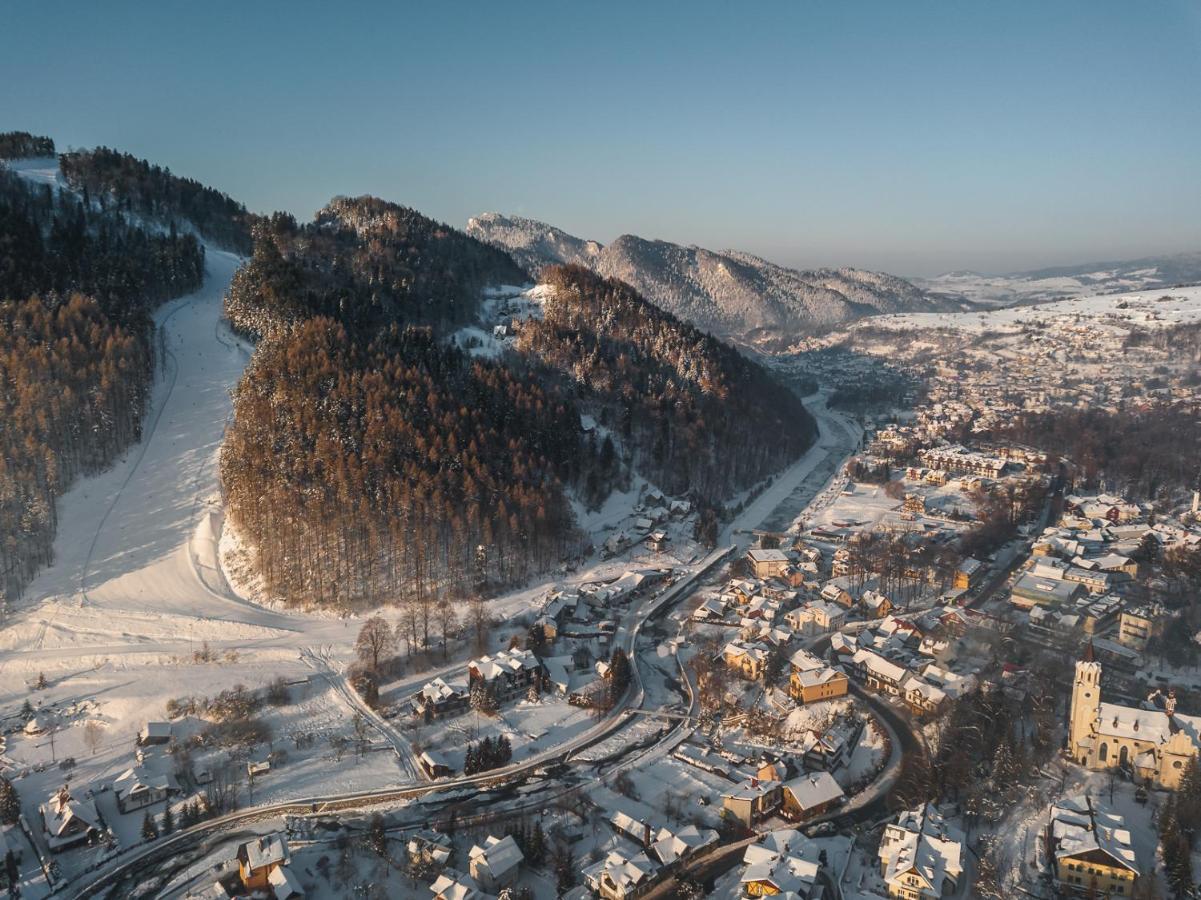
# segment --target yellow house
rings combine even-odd
[[[1130,833],[1122,816],[1101,808],[1086,794],[1064,800],[1051,807],[1050,818],[1045,834],[1048,853],[1053,859],[1056,885],[1061,894],[1094,897],[1131,897],[1140,873],[1136,856],[1130,841]]]
[[[790,678],[790,696],[803,705],[845,696],[848,692],[849,682],[847,676],[843,673],[828,666],[804,672],[793,669]]]
[[[758,643],[746,643],[739,640],[728,643],[722,652],[726,666],[746,680],[759,680],[763,675],[768,655],[768,648]]]

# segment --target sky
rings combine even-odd
[[[335,2],[0,2],[0,127],[51,135],[60,148],[105,145],[125,150],[228,192],[257,212],[285,209],[306,220],[333,195],[376,194],[460,227],[484,210],[528,216],[605,243],[621,233],[753,252],[788,266],[852,265],[917,276],[964,268],[992,273],[1201,249],[1201,1],[878,2],[634,3]]]

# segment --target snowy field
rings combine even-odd
[[[1155,328],[1201,321],[1201,286],[1083,297],[1030,306],[1010,307],[982,312],[946,313],[919,313],[875,316],[864,320],[850,329],[873,328],[911,330],[946,328],[972,333],[991,331],[1016,331],[1026,326],[1039,326],[1061,321],[1066,317],[1078,317],[1093,324],[1103,324],[1107,321],[1115,325]]]

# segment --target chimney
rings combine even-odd
[[[644,835],[643,842],[644,848],[649,848],[651,844],[651,827],[649,823],[644,823]]]
[[[1165,702],[1165,712],[1169,717],[1173,715],[1176,705],[1176,698],[1174,689],[1170,690],[1167,698]]]
[[[758,777],[753,776],[751,779],[751,785],[752,789],[757,789],[759,786],[759,781]]]

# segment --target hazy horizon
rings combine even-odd
[[[223,190],[257,211],[286,210],[306,219],[333,195],[369,193],[410,206],[458,227],[485,210],[527,216],[605,243],[624,233],[717,249],[736,248],[794,267],[855,266],[920,277],[961,269],[1000,273],[1201,250],[1201,180],[1196,175],[1201,133],[1201,8],[1184,0],[1148,7],[1111,3],[902,6],[884,3],[759,6],[749,10],[696,4],[681,13],[616,4],[602,18],[565,6],[432,7],[209,4],[180,11],[136,4],[10,8],[0,43],[0,102],[4,128],[49,134],[61,147],[111,145]]]

